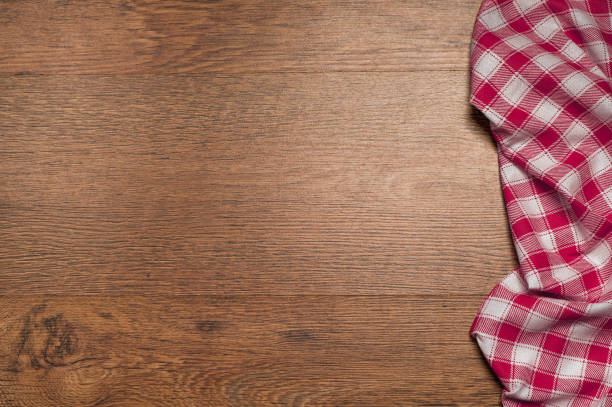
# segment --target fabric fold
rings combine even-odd
[[[482,304],[470,330],[491,367],[503,385],[502,402],[503,406],[612,406],[612,70],[612,4],[602,0],[483,0],[475,23],[470,52],[471,87],[469,102],[487,117],[498,149],[500,180],[514,244],[519,262],[517,268],[495,287]]]

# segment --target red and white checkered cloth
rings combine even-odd
[[[471,50],[471,103],[489,119],[493,136],[498,146],[501,183],[519,266],[496,286],[481,306],[470,331],[503,386],[502,401],[503,406],[612,406],[612,51],[612,1],[606,0],[483,0],[475,26]]]

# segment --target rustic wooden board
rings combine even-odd
[[[263,72],[294,71],[304,72],[353,71],[465,70],[467,65],[467,51],[474,19],[480,0],[344,0],[338,1],[320,0],[300,1],[266,0],[165,1],[151,0],[97,0],[91,1],[57,0],[44,1],[22,0],[1,2],[0,7],[0,20],[3,43],[0,58],[0,73],[78,73]]]
[[[211,406],[486,406],[499,398],[498,386],[488,371],[474,344],[467,339],[467,331],[479,300],[468,297],[441,300],[428,296],[186,296],[38,297],[26,296],[0,300],[0,405],[12,406]]]
[[[161,1],[157,0],[25,0],[0,2],[0,396],[0,407],[91,406],[360,406],[498,406],[500,388],[467,332],[483,296],[516,265],[499,189],[496,155],[485,120],[468,107],[468,44],[479,0],[357,0],[292,2],[276,0]]]
[[[343,73],[239,76],[157,76],[147,77],[81,76],[30,76],[1,79],[0,116],[2,143],[0,154],[0,227],[5,241],[0,247],[0,293],[113,293],[117,292],[198,293],[401,294],[412,293],[484,295],[515,265],[500,194],[495,148],[465,103],[464,73]]]

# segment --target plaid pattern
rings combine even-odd
[[[471,50],[471,103],[489,119],[493,136],[497,144],[502,188],[513,239],[520,265],[493,289],[478,311],[470,332],[503,385],[502,402],[503,406],[612,406],[612,54],[612,3],[608,0],[483,0],[475,25]]]

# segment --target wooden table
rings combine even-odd
[[[184,0],[40,1],[23,0],[0,2],[0,293],[0,406],[498,406],[500,388],[467,332],[484,296],[516,265],[499,186],[496,152],[485,119],[468,105],[468,57],[470,36],[480,0],[312,0],[301,2],[273,0]]]

